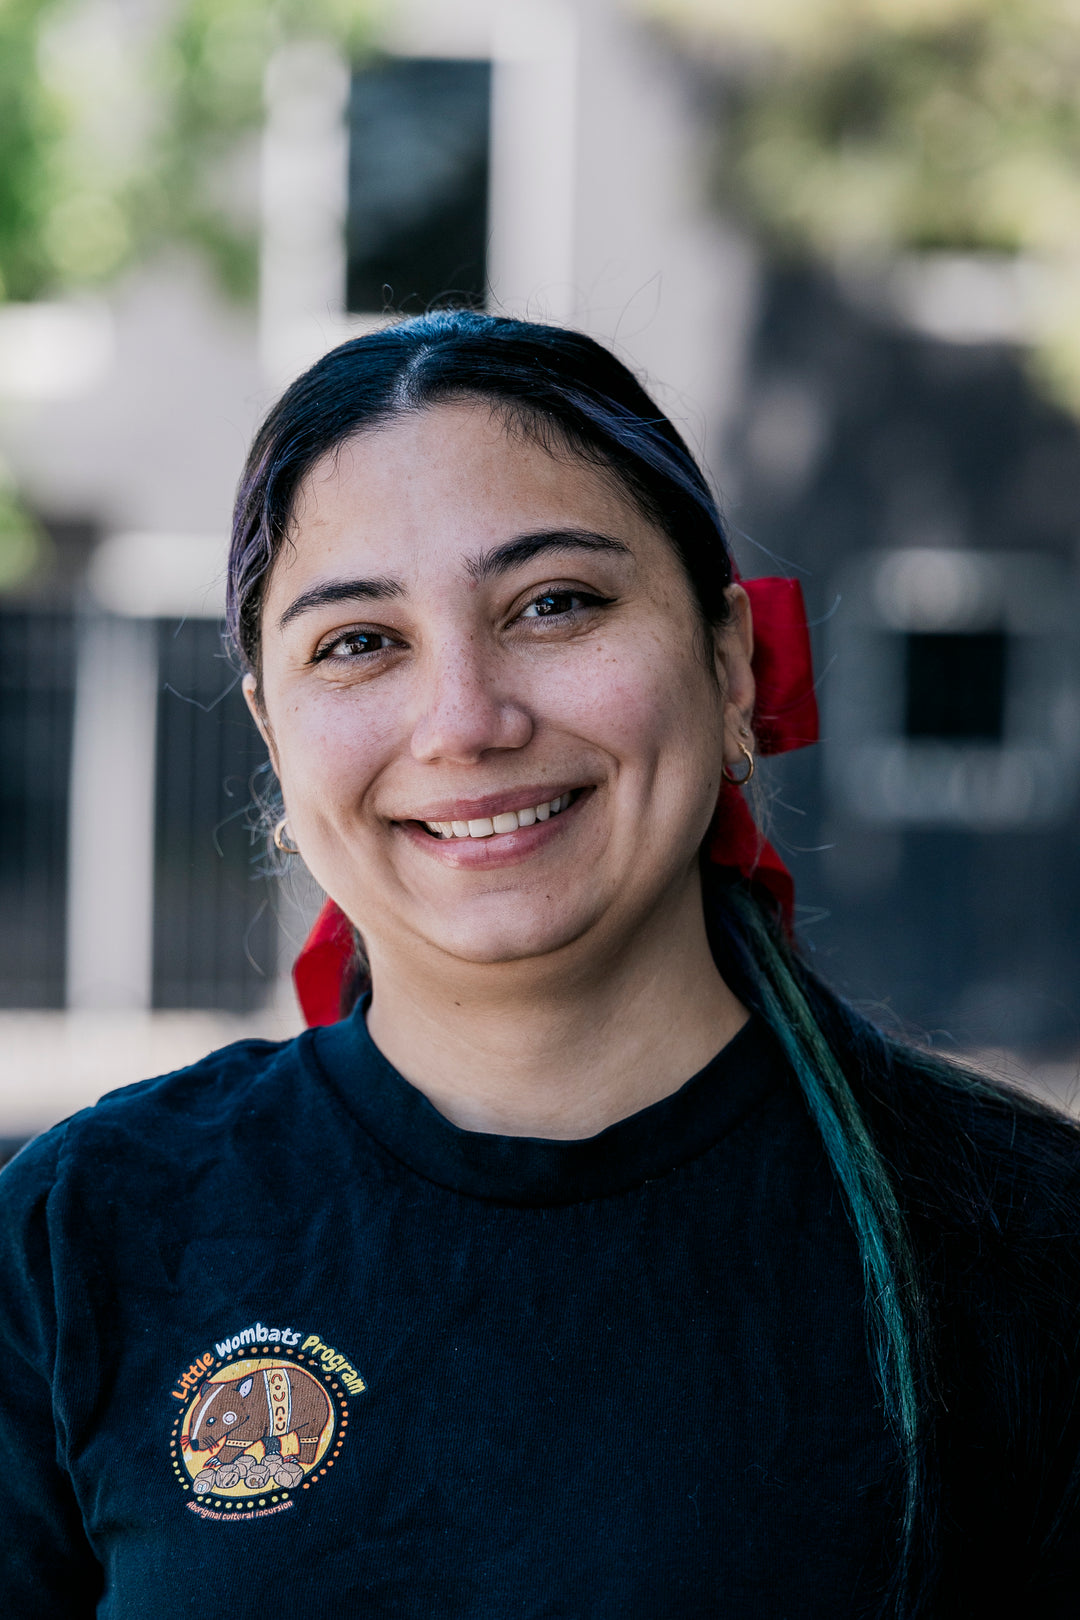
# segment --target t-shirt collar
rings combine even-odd
[[[560,1140],[491,1134],[462,1129],[447,1119],[383,1057],[367,1032],[365,999],[348,1019],[312,1032],[310,1049],[317,1065],[362,1127],[398,1160],[426,1179],[464,1194],[507,1204],[530,1205],[568,1204],[620,1193],[666,1174],[711,1149],[783,1081],[784,1062],[769,1029],[754,1016],[707,1065],[672,1094],[583,1140]]]

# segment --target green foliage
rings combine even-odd
[[[1030,329],[1034,370],[1054,396],[1080,413],[1080,94],[1080,3],[1076,0],[753,0],[647,0],[648,9],[712,41],[723,93],[715,169],[718,202],[743,217],[775,253],[813,256],[829,264],[853,258],[881,262],[898,253],[952,252],[1026,256],[1040,263],[1041,293]]]
[[[782,239],[821,251],[924,249],[1060,252],[1080,245],[1080,12],[1065,0],[983,0],[977,5],[871,5],[858,0],[818,7],[823,29],[813,49],[773,44],[761,54],[734,97],[726,170],[735,195],[762,226]]]
[[[47,538],[20,501],[6,464],[0,460],[0,591],[20,585],[39,569],[45,559],[48,548]]]
[[[25,298],[49,288],[53,269],[43,237],[53,191],[49,161],[63,131],[61,118],[37,71],[36,47],[39,24],[56,0],[0,0],[0,279],[0,297]]]
[[[44,297],[105,281],[133,259],[170,240],[192,243],[210,257],[225,288],[239,297],[254,291],[256,253],[257,135],[262,118],[262,79],[275,48],[293,38],[328,38],[353,55],[364,47],[370,10],[363,0],[180,0],[163,31],[150,15],[138,25],[129,8],[83,0],[0,0],[0,295],[23,300]]]
[[[161,129],[154,162],[143,197],[143,231],[151,241],[173,233],[195,243],[210,256],[226,289],[238,297],[250,296],[254,290],[256,247],[253,207],[255,194],[253,137],[262,120],[262,80],[273,51],[291,38],[330,38],[352,56],[364,48],[368,13],[361,0],[276,0],[187,0],[162,46],[155,66],[171,112]]]

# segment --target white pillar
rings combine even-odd
[[[578,21],[569,0],[506,0],[495,12],[492,36],[493,73],[489,213],[489,283],[493,311],[563,324],[573,318],[578,300],[575,273],[574,218],[577,188]]]
[[[753,327],[758,284],[755,255],[749,243],[716,215],[708,197],[709,120],[693,102],[685,66],[633,10],[615,0],[577,0],[580,70],[576,137],[575,268],[580,300],[573,320],[640,370],[692,447],[721,472],[719,452],[726,424],[738,413],[747,348]]]
[[[346,270],[345,225],[348,185],[348,108],[350,76],[347,62],[328,42],[300,40],[276,52],[266,76],[266,122],[262,139],[259,322],[260,358],[268,384],[278,390],[353,329],[344,316]]]
[[[78,654],[70,803],[67,948],[67,1002],[71,1008],[149,1008],[152,988],[157,679],[156,630],[154,622],[101,615],[89,616],[82,622]]]

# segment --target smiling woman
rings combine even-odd
[[[294,1042],[239,1044],[177,1074],[121,1091],[37,1141],[4,1172],[1,1432],[9,1457],[0,1527],[15,1608],[30,1615],[172,1620],[212,1601],[214,1612],[488,1617],[845,1616],[1072,1615],[1080,1569],[1079,1132],[1033,1103],[887,1037],[834,996],[793,945],[789,876],[751,823],[742,792],[758,754],[813,740],[813,696],[799,680],[806,625],[768,615],[785,582],[737,582],[713,496],[673,426],[617,360],[579,333],[455,312],[410,320],[335,350],[292,386],[258,433],[240,489],[230,573],[230,624],[249,704],[281,785],[288,839],[331,898],[308,964],[333,1012]]]
[[[754,698],[745,592],[731,585],[726,628],[687,635],[699,613],[684,569],[658,524],[593,465],[517,433],[486,403],[466,399],[411,411],[359,434],[314,465],[298,487],[288,547],[263,590],[259,669],[244,684],[282,786],[289,827],[313,874],[360,929],[377,991],[367,1024],[380,1049],[459,1125],[531,1135],[583,1137],[668,1094],[733,1036],[746,1015],[715,969],[706,941],[697,856],[717,803],[724,759],[737,760]],[[578,1063],[553,1077],[549,1027],[554,1003]]]

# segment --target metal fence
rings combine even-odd
[[[159,676],[155,810],[155,890],[153,956],[153,1005],[162,1008],[203,1007],[242,1012],[265,999],[275,972],[276,931],[261,841],[252,831],[253,787],[266,767],[266,752],[243,702],[236,672],[223,656],[219,627],[213,621],[189,620],[179,626],[161,621],[158,632]]]
[[[74,708],[75,646],[72,617],[66,612],[36,610],[0,611],[0,1005],[33,1008],[61,1007],[64,997],[69,772]]]
[[[265,751],[245,709],[235,672],[223,658],[218,625],[201,620],[146,624],[151,652],[144,679],[157,684],[156,723],[139,771],[151,776],[144,799],[154,822],[146,837],[152,840],[152,962],[144,976],[154,1007],[247,1011],[268,1000],[276,971],[277,927],[264,857],[251,829],[252,787],[266,763]],[[110,951],[109,894],[124,892],[123,850],[88,847],[73,822],[86,798],[72,777],[87,765],[86,736],[78,742],[78,682],[91,663],[77,656],[87,632],[74,611],[18,607],[0,611],[0,1006],[33,1009],[62,1008],[71,998],[71,897],[79,887],[76,865],[101,859],[117,867],[95,875],[102,955]],[[112,809],[118,822],[131,817],[132,774],[116,772]],[[93,720],[97,739],[125,726],[121,705]],[[131,640],[132,622],[116,620],[114,640],[120,648]],[[97,618],[92,629],[99,643],[110,641],[110,621]]]

